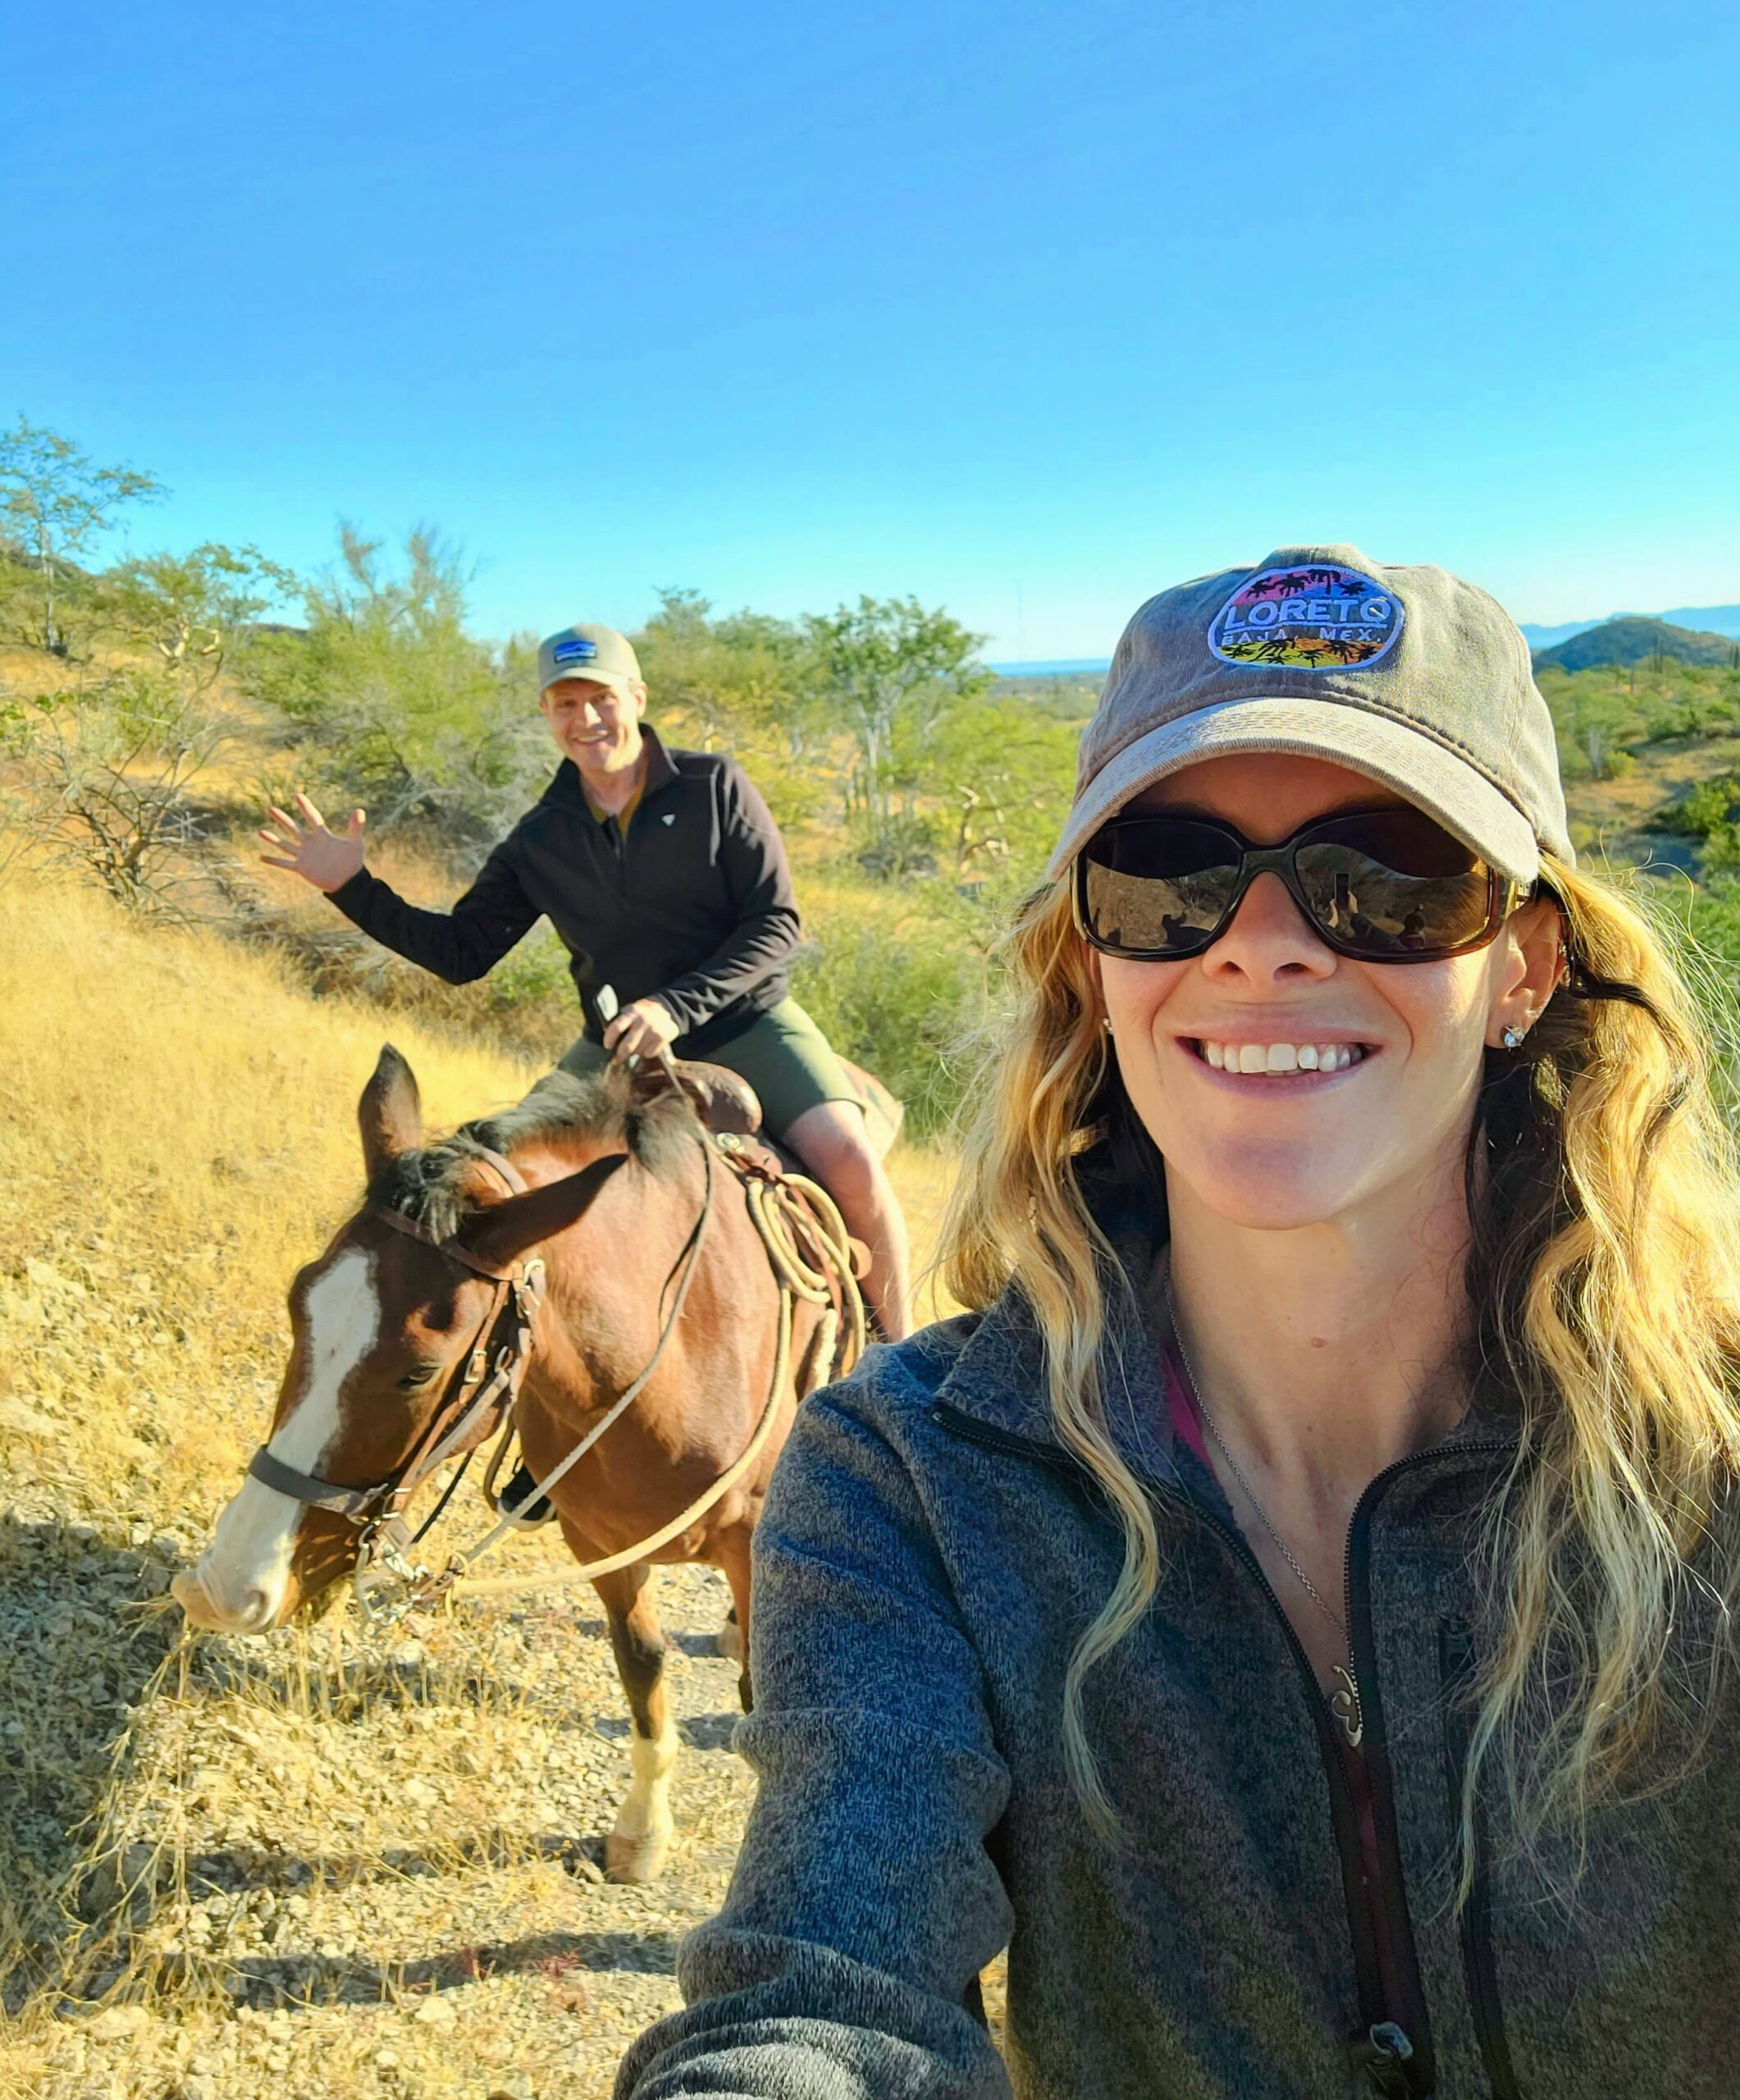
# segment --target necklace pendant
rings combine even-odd
[[[1331,1693],[1330,1701],[1331,1710],[1342,1728],[1350,1746],[1358,1749],[1363,1742],[1363,1712],[1358,1685],[1350,1665],[1333,1665],[1331,1677],[1340,1681],[1338,1687]]]

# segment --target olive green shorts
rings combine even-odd
[[[740,1035],[706,1053],[705,1061],[730,1069],[750,1082],[762,1105],[764,1128],[770,1136],[782,1136],[809,1109],[834,1100],[862,1107],[861,1096],[818,1025],[794,998],[788,998],[756,1019]],[[610,1061],[603,1047],[582,1036],[563,1055],[558,1068],[583,1077],[600,1071]]]

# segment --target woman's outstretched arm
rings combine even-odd
[[[875,1423],[915,1383],[908,1367],[925,1342],[876,1353],[859,1376],[803,1404],[756,1536],[751,1660],[757,1710],[741,1725],[738,1745],[759,1774],[759,1792],[723,1912],[687,1941],[678,1965],[687,2006],[643,2034],[623,2063],[616,2100],[664,2100],[712,2094],[807,2100],[1007,2100],[1007,2076],[976,2011],[978,1973],[1008,1939],[1011,1909],[984,1842],[1007,1803],[1008,1778],[993,1742],[977,1657],[960,1620],[911,1475]]]

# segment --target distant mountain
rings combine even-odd
[[[1654,616],[1665,622],[1696,631],[1740,638],[1740,604],[1709,607],[1671,609]]]
[[[1520,630],[1537,657],[1542,652],[1601,624],[1601,621],[1592,619],[1548,625],[1530,623],[1519,623]]]
[[[1578,632],[1555,646],[1533,652],[1535,669],[1554,664],[1570,672],[1600,664],[1632,665],[1659,655],[1690,664],[1726,664],[1731,660],[1736,646],[1735,638],[1718,632],[1692,631],[1662,619],[1642,616],[1622,616]]]
[[[1676,608],[1656,614],[1614,612],[1604,620],[1589,619],[1554,625],[1521,623],[1521,631],[1536,655],[1584,632],[1614,620],[1627,619],[1654,619],[1697,632],[1740,637],[1740,604],[1715,606]]]

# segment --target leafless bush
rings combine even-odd
[[[70,866],[94,880],[127,908],[184,920],[201,916],[198,897],[207,879],[195,855],[203,830],[189,788],[226,742],[229,730],[204,696],[146,673],[111,673],[85,691],[66,691],[9,707],[6,718],[9,821],[0,840],[0,870],[31,859]]]

